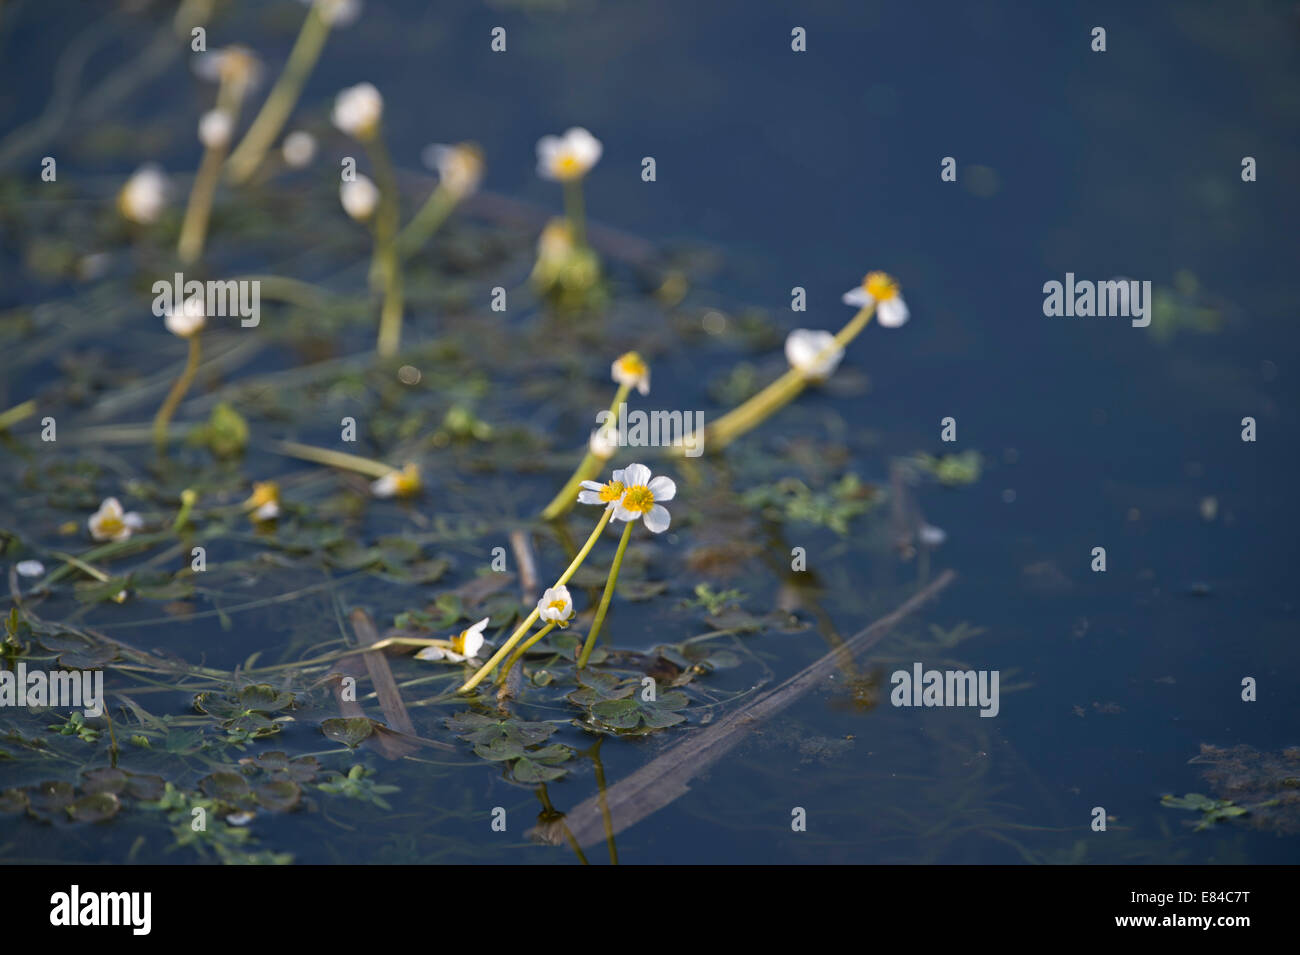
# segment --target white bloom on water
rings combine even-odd
[[[414,463],[408,463],[400,470],[394,469],[376,480],[371,485],[371,494],[377,498],[404,497],[413,495],[419,491],[422,485],[420,471]]]
[[[421,155],[425,165],[437,172],[440,185],[451,193],[456,200],[460,201],[477,191],[484,173],[484,164],[481,150],[473,144],[462,143],[454,145],[433,144],[427,147]]]
[[[922,523],[917,530],[917,536],[920,542],[925,546],[932,549],[941,545],[947,540],[947,534],[943,529],[926,523]]]
[[[844,348],[837,343],[833,334],[823,330],[796,329],[790,333],[785,342],[785,354],[791,366],[802,374],[804,378],[815,381],[824,380],[834,373],[844,355]]]
[[[625,488],[621,497],[614,505],[612,519],[631,522],[641,518],[648,529],[654,533],[660,533],[668,529],[670,522],[670,512],[661,504],[674,498],[676,490],[675,482],[666,477],[652,477],[650,469],[640,464],[632,464],[621,472],[615,472],[615,478],[620,479]]]
[[[625,490],[623,480],[624,470],[615,470],[609,482],[603,484],[588,480],[581,481],[581,487],[585,489],[580,491],[577,499],[579,503],[605,506],[609,509],[613,509],[621,498]]]
[[[124,217],[136,223],[147,225],[156,222],[167,204],[169,185],[167,177],[156,164],[146,164],[138,169],[128,180],[119,194],[118,201],[119,210]]]
[[[316,153],[317,145],[315,137],[308,132],[299,130],[292,132],[286,136],[282,144],[282,155],[286,164],[295,169],[303,168],[310,164]]]
[[[324,20],[332,27],[347,27],[358,19],[362,10],[362,0],[301,0],[304,4],[315,5]]]
[[[537,143],[538,175],[546,180],[571,181],[581,178],[600,160],[603,150],[602,143],[584,128],[577,127],[569,129],[562,137],[550,135],[542,137]]]
[[[109,497],[102,502],[98,511],[91,515],[87,523],[92,536],[96,541],[119,541],[128,539],[144,523],[137,512],[125,512],[117,499]]]
[[[359,222],[365,222],[372,216],[379,200],[379,190],[371,179],[359,174],[355,180],[343,182],[340,187],[340,200],[345,211],[350,217]]]
[[[868,306],[875,302],[877,321],[884,327],[899,327],[907,321],[910,314],[907,306],[902,297],[897,281],[885,272],[873,271],[866,275],[861,285],[843,294],[842,301],[846,304],[860,308]]]
[[[615,454],[619,446],[619,440],[617,430],[612,426],[607,424],[593,431],[589,440],[589,450],[591,454],[602,461],[607,460]]]
[[[234,812],[227,816],[225,820],[229,825],[239,827],[246,826],[252,822],[255,817],[254,813],[248,811]]]
[[[233,132],[233,120],[228,112],[218,109],[207,111],[201,118],[198,129],[198,136],[201,143],[208,149],[224,148],[228,146]]]
[[[650,370],[647,364],[637,352],[631,351],[621,356],[612,363],[611,370],[611,377],[617,384],[636,388],[640,394],[645,395],[650,392]]]
[[[170,306],[165,307],[164,320],[167,330],[182,338],[188,338],[200,331],[206,324],[204,301],[202,295],[196,294],[184,300],[180,310],[176,311]]]
[[[383,98],[375,86],[369,83],[361,83],[343,90],[337,95],[331,118],[334,125],[343,132],[358,139],[367,140],[377,132],[383,111]]]
[[[542,596],[537,605],[540,617],[543,621],[554,622],[564,628],[575,614],[572,599],[567,587],[562,585],[554,588],[548,588]]]
[[[475,656],[485,643],[482,633],[491,618],[484,618],[446,642],[448,647],[432,646],[423,649],[416,655],[419,659],[435,661],[444,660],[451,662],[462,662]]]
[[[15,570],[19,576],[30,578],[41,577],[45,572],[45,567],[39,560],[25,560],[18,562],[15,566]]]

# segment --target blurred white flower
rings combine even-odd
[[[650,392],[650,370],[647,364],[637,352],[631,351],[621,356],[612,363],[611,370],[611,377],[617,384],[636,388],[640,394],[644,395]]]
[[[206,318],[203,296],[196,294],[184,300],[178,313],[169,306],[164,309],[164,320],[166,329],[181,338],[188,338],[200,331],[206,325]]]
[[[825,380],[835,371],[844,355],[844,349],[836,342],[833,333],[822,330],[796,329],[790,333],[785,342],[785,353],[789,364],[807,379],[813,381]]]
[[[910,314],[906,304],[901,295],[897,282],[885,272],[873,271],[866,275],[861,285],[843,294],[842,301],[846,304],[860,308],[876,303],[876,319],[884,327],[899,327],[907,321]]]
[[[356,221],[363,222],[371,217],[379,201],[379,191],[371,179],[359,174],[355,180],[343,182],[340,188],[340,200],[347,214]]]
[[[168,202],[169,183],[167,177],[156,164],[147,164],[140,167],[128,180],[118,196],[118,209],[124,217],[136,223],[147,225],[156,222]]]
[[[425,165],[437,172],[440,185],[449,191],[458,202],[477,191],[483,177],[484,167],[482,152],[475,144],[461,143],[454,145],[433,144],[425,148],[422,157]]]
[[[331,118],[334,125],[344,133],[361,140],[368,140],[377,133],[383,112],[383,98],[375,86],[369,83],[361,83],[343,90],[337,95]]]
[[[88,520],[88,527],[93,538],[98,541],[119,541],[128,539],[144,523],[137,512],[125,512],[117,499],[109,497],[102,502],[99,509]]]
[[[294,131],[286,136],[282,145],[282,153],[285,163],[292,168],[303,168],[310,164],[315,155],[317,146],[315,137],[304,131]]]
[[[228,146],[233,132],[233,120],[228,112],[218,109],[207,111],[201,118],[198,129],[198,136],[200,141],[207,149],[221,149]]]
[[[661,533],[669,528],[670,522],[670,512],[661,504],[674,498],[676,490],[675,482],[666,477],[652,477],[650,469],[640,464],[632,464],[621,472],[625,489],[621,497],[614,505],[612,520],[631,521],[642,519],[646,527],[654,533]],[[620,475],[616,471],[615,479]]]
[[[18,562],[15,566],[15,570],[19,576],[30,578],[41,577],[45,572],[45,567],[39,560],[25,560]]]
[[[593,456],[603,461],[612,457],[616,452],[619,446],[618,434],[615,428],[607,424],[592,431],[589,441],[589,450]]]
[[[235,97],[240,100],[260,82],[262,70],[260,61],[250,49],[241,45],[233,45],[215,51],[199,54],[194,61],[194,72],[202,79],[212,82],[227,83]]]
[[[551,135],[545,136],[537,142],[538,174],[544,179],[569,181],[581,178],[600,160],[603,150],[602,144],[584,128],[576,127],[570,129],[561,137]]]
[[[316,6],[324,20],[333,27],[346,27],[357,20],[362,10],[362,0],[299,0],[305,4]]]
[[[371,494],[377,498],[402,497],[414,495],[422,486],[421,477],[418,467],[412,463],[407,463],[402,470],[392,470],[371,484]]]

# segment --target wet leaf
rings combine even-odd
[[[66,808],[72,819],[77,822],[94,823],[105,821],[117,814],[121,806],[117,796],[110,792],[96,792],[82,796]]]
[[[370,719],[362,717],[355,718],[333,718],[324,720],[320,726],[322,733],[328,738],[335,742],[354,748],[371,735],[374,731],[374,724]]]

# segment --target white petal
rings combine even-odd
[[[474,657],[484,644],[484,640],[480,632],[473,630],[467,633],[464,646],[466,659]]]
[[[671,479],[665,476],[660,476],[652,479],[647,486],[653,495],[656,502],[666,502],[671,500],[675,497],[676,489],[675,482]]]
[[[132,529],[140,529],[143,525],[143,520],[137,512],[131,512],[123,515],[122,519],[125,526]]]
[[[590,505],[598,505],[604,503],[600,498],[599,492],[588,490],[579,491],[577,502]]]
[[[863,288],[859,286],[845,293],[842,297],[843,303],[849,305],[857,307],[864,307],[872,303],[873,299],[871,295]]]
[[[611,483],[621,483],[625,485],[628,483],[625,479],[626,469],[619,469],[612,472]]]
[[[648,467],[640,464],[630,464],[624,471],[623,483],[629,487],[633,487],[647,485],[653,475]]]
[[[898,327],[904,324],[909,318],[909,310],[900,295],[879,303],[877,307],[877,318],[880,325],[891,328]]]
[[[468,635],[480,635],[487,625],[491,617],[485,617],[470,627],[466,632]]]
[[[629,522],[634,521],[640,516],[638,512],[631,511],[625,508],[619,502],[611,505],[613,512],[611,517],[611,521],[622,521]]]
[[[661,533],[670,527],[670,514],[667,508],[657,504],[645,513],[643,518],[645,526],[654,533]]]
[[[442,648],[434,646],[430,646],[419,651],[416,655],[418,659],[434,661],[442,660],[446,652]]]
[[[583,168],[588,169],[600,159],[603,151],[603,146],[586,128],[576,127],[569,130],[566,134],[567,145]]]

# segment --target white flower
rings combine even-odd
[[[343,132],[360,140],[368,140],[377,132],[383,111],[383,98],[375,86],[369,83],[362,83],[342,90],[337,96],[331,118],[334,125]]]
[[[613,509],[621,498],[625,490],[623,480],[624,470],[617,470],[613,472],[611,481],[603,484],[588,480],[581,481],[581,487],[585,489],[580,491],[577,499],[580,504],[606,505],[607,509]]]
[[[227,111],[215,109],[204,114],[201,118],[198,129],[198,136],[201,143],[209,149],[225,148],[229,144],[233,130],[233,119]]]
[[[371,485],[371,494],[377,498],[401,497],[411,496],[421,489],[421,477],[418,467],[412,463],[407,463],[401,471],[394,469],[376,480]]]
[[[363,222],[369,219],[374,212],[379,200],[379,191],[371,179],[363,175],[358,175],[356,179],[342,183],[340,189],[340,200],[347,214],[356,221]]]
[[[918,538],[923,545],[930,548],[936,548],[944,543],[948,537],[944,530],[933,525],[923,523],[918,527],[917,534]]]
[[[790,365],[807,379],[817,381],[826,379],[835,371],[844,355],[844,349],[835,340],[835,335],[823,330],[796,329],[790,333],[785,342],[785,353]]]
[[[612,426],[607,424],[592,431],[589,441],[589,450],[591,454],[602,461],[607,460],[615,454],[619,446],[619,440],[617,430]]]
[[[868,306],[875,302],[878,323],[885,327],[899,327],[907,321],[910,313],[902,297],[896,280],[886,273],[874,270],[866,275],[861,285],[843,294],[842,301],[846,304],[860,308]]]
[[[611,377],[617,384],[636,388],[641,395],[649,394],[650,386],[650,370],[647,364],[637,352],[633,351],[620,356],[611,366]]]
[[[542,596],[537,605],[540,618],[544,621],[552,621],[565,628],[574,615],[573,603],[568,588],[562,585],[554,588],[548,588]]]
[[[569,181],[581,178],[599,161],[603,151],[602,144],[584,128],[577,127],[569,129],[562,137],[547,135],[537,142],[538,174],[544,179]]]
[[[45,573],[45,567],[39,560],[25,560],[18,562],[15,566],[15,570],[19,576],[31,578],[39,577]]]
[[[188,338],[200,331],[206,325],[206,320],[203,295],[196,294],[185,299],[179,312],[174,311],[169,305],[164,309],[164,320],[167,330],[182,338]]]
[[[138,169],[127,181],[118,197],[118,209],[124,217],[136,223],[147,225],[156,222],[166,205],[169,188],[167,177],[156,164],[146,164]]]
[[[362,7],[362,0],[300,0],[309,5],[314,4],[322,17],[331,27],[345,27],[354,22],[360,15]]]
[[[292,168],[303,168],[310,164],[315,155],[317,146],[316,139],[308,132],[299,130],[292,132],[286,136],[282,144],[282,153],[285,163]]]
[[[128,539],[134,530],[139,529],[143,523],[138,513],[134,512],[125,513],[119,501],[115,498],[107,498],[101,504],[99,510],[88,519],[88,527],[94,539],[100,541],[119,541]]]
[[[423,649],[416,655],[418,659],[435,661],[444,659],[450,662],[462,662],[475,656],[484,644],[482,633],[491,618],[484,618],[447,642],[448,647],[432,646]]]
[[[670,524],[670,513],[660,502],[672,501],[676,491],[675,481],[663,476],[652,478],[650,469],[640,464],[632,464],[621,472],[615,472],[614,478],[621,481],[625,488],[621,497],[614,505],[612,519],[631,522],[641,518],[648,529],[654,533],[666,531]]]
[[[201,54],[194,60],[194,72],[202,79],[212,82],[223,82],[228,84],[235,98],[240,100],[259,83],[261,75],[261,64],[251,50],[244,46],[234,45],[219,50]]]
[[[484,166],[482,153],[477,146],[466,142],[452,146],[438,144],[427,146],[422,155],[425,164],[437,172],[440,185],[449,191],[458,202],[477,191],[483,176]]]

